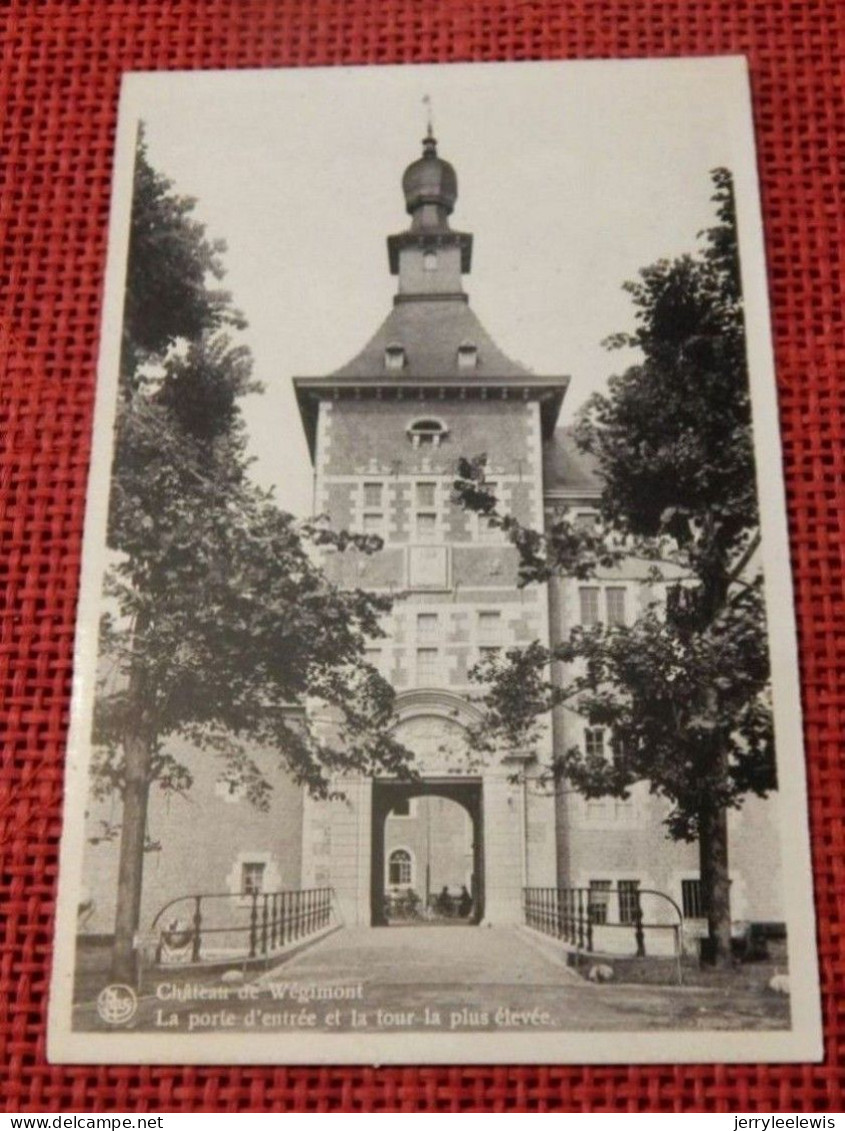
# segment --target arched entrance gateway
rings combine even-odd
[[[391,922],[429,923],[437,919],[478,925],[484,915],[483,788],[481,778],[444,778],[426,778],[412,783],[377,778],[372,787],[371,870],[371,922],[373,926],[384,926]],[[456,803],[468,814],[471,824],[470,850],[471,868],[468,874],[454,867],[452,876],[441,868],[439,875],[432,876],[431,853],[452,850],[456,858],[462,855],[460,846],[443,845],[440,828],[433,823],[430,811],[412,810],[411,802],[428,798],[442,798]],[[418,825],[417,833],[423,849],[418,860],[412,858],[411,850],[401,847],[386,854],[386,826],[390,815],[397,811],[408,811],[407,821]],[[460,880],[469,897],[465,909],[458,888]],[[390,914],[391,904],[399,908],[398,914]],[[405,839],[409,839],[413,830],[407,830]],[[412,862],[416,864],[416,872],[411,872]]]
[[[485,912],[483,767],[467,742],[467,728],[481,719],[478,709],[463,697],[444,691],[418,690],[398,696],[395,736],[414,756],[415,780],[373,779],[371,799],[370,921],[373,926],[385,926],[391,921],[431,922],[434,918],[448,918],[478,925]],[[459,806],[468,819],[467,836],[461,838],[461,822],[448,824],[429,799],[441,799]],[[403,842],[395,851],[393,875],[385,851],[390,833]],[[400,883],[399,870],[407,855],[408,884]],[[398,916],[389,913],[398,896],[404,911]],[[464,891],[462,908],[460,889]]]
[[[303,886],[332,886],[341,920],[348,925],[371,926],[434,922],[470,925],[516,923],[522,920],[522,890],[526,885],[549,886],[555,883],[554,798],[531,788],[524,778],[525,759],[505,754],[478,756],[467,743],[467,730],[481,719],[480,709],[466,697],[442,689],[415,689],[398,694],[396,736],[412,753],[415,778],[351,778],[336,781],[341,798],[330,802],[307,802],[303,843]]]

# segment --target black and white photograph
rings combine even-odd
[[[55,1063],[609,1063],[818,1060],[821,1042],[800,700],[762,226],[746,63],[739,56],[702,59],[127,74],[121,96],[68,753],[48,1054]]]

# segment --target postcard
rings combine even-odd
[[[799,686],[766,278],[747,66],[738,56],[674,60],[127,74],[121,95],[77,638],[49,1034],[53,1062],[232,1063],[690,1062],[818,1060],[821,1038]]]

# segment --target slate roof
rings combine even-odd
[[[558,428],[551,439],[543,445],[544,487],[546,492],[561,490],[591,494],[601,490],[601,482],[595,457],[579,450],[575,442],[574,431],[570,426]]]
[[[397,303],[373,337],[355,358],[330,375],[336,377],[372,377],[385,375],[385,348],[390,345],[402,345],[405,351],[405,367],[394,375],[401,380],[428,379],[459,377],[467,381],[489,378],[529,378],[533,375],[529,369],[509,359],[494,342],[467,303],[456,297],[428,298],[424,301],[416,297],[411,301]],[[478,352],[478,366],[471,370],[458,370],[458,347],[467,344],[476,345]]]

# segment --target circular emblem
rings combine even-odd
[[[96,1001],[97,1014],[105,1023],[112,1025],[119,1025],[127,1023],[134,1015],[137,1009],[137,998],[133,989],[125,984],[112,984],[105,987],[99,994]]]

